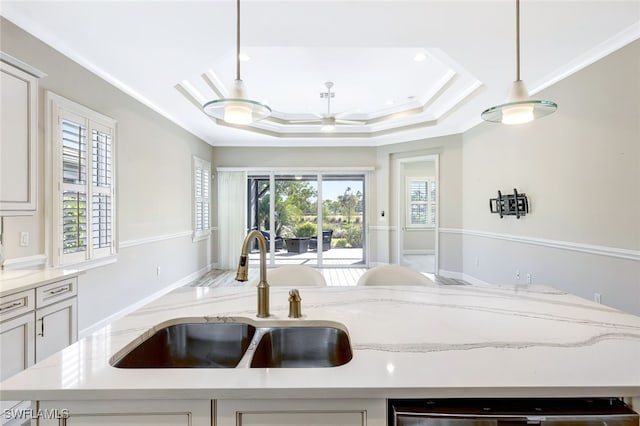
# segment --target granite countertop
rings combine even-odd
[[[24,270],[0,270],[0,297],[12,294],[18,292],[31,289],[39,286],[44,285],[67,278],[73,277],[82,273],[82,271],[66,269],[26,269]]]
[[[622,396],[640,396],[640,318],[549,288],[537,286],[507,288],[464,286],[404,287],[301,287],[303,319],[288,320],[287,288],[271,288],[271,319],[256,319],[256,288],[181,288],[168,294],[0,384],[0,398],[5,399],[44,399],[67,400],[139,398],[144,399],[316,398],[501,397]],[[343,324],[349,331],[354,358],[345,365],[330,368],[262,369],[119,369],[111,366],[108,361],[129,343],[162,322],[185,317],[211,321],[247,318],[254,322],[272,324],[280,322],[331,321]]]

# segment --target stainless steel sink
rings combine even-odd
[[[132,342],[112,358],[111,365],[118,368],[300,368],[315,368],[341,366],[352,360],[352,352],[348,334],[342,326],[336,323],[316,323],[308,326],[301,323],[263,322],[255,322],[248,319],[226,319],[219,322],[198,322],[193,317],[171,320],[158,326],[157,330],[151,330]]]
[[[162,328],[111,364],[115,367],[122,368],[234,368],[243,357],[255,333],[255,327],[245,323],[181,323]]]
[[[352,360],[352,351],[347,333],[339,328],[323,327],[279,327],[271,328],[265,332],[255,350],[250,366],[252,368],[311,368],[340,366]]]

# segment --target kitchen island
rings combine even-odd
[[[69,410],[70,420],[118,415],[117,424],[158,424],[159,418],[174,419],[169,424],[210,424],[212,418],[216,425],[281,424],[294,415],[293,424],[386,424],[386,400],[391,398],[622,397],[635,398],[637,411],[640,393],[640,318],[543,286],[504,287],[445,286],[427,287],[301,287],[302,319],[288,319],[288,288],[271,288],[271,318],[256,319],[256,288],[181,288],[162,297],[1,383],[0,398],[35,400],[39,409]],[[196,322],[246,321],[266,325],[301,324],[328,321],[342,324],[348,331],[354,357],[348,363],[334,368],[119,369],[109,363],[134,341],[139,341],[159,324],[178,318],[189,318]],[[40,415],[40,424],[49,424]]]

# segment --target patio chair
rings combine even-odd
[[[403,266],[392,264],[380,265],[370,269],[361,276],[356,284],[359,286],[392,285],[414,285],[435,286],[434,282],[424,275],[417,271]]]
[[[284,246],[283,245],[283,238],[279,236],[275,236],[275,249],[276,251],[283,250]],[[262,230],[260,231],[266,240],[267,251],[271,250],[270,249],[270,241],[269,243],[270,235],[270,231],[266,231]],[[252,244],[252,249],[254,250],[258,250],[258,244],[256,240]]]
[[[325,231],[322,231],[322,250],[325,251],[329,250],[331,247],[331,245],[333,230],[329,230]],[[309,241],[309,250],[317,250],[317,236],[312,236]]]

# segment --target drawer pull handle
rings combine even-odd
[[[19,306],[23,306],[25,304],[21,301],[17,301],[19,302],[15,302],[7,306],[1,307],[0,306],[0,311],[3,311],[12,309]]]
[[[51,295],[54,295],[59,294],[63,292],[69,291],[69,287],[67,286],[59,288],[58,289],[49,291],[50,296]]]

